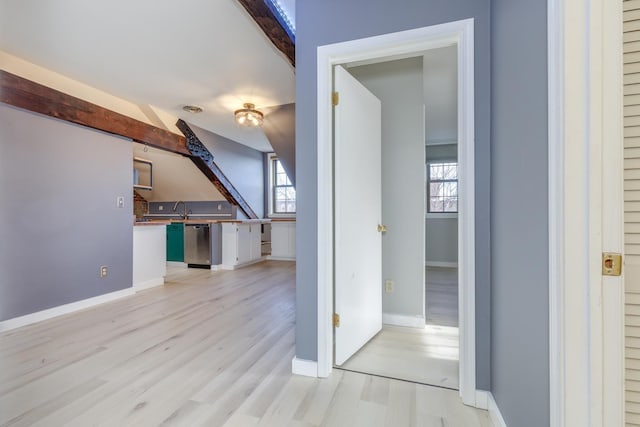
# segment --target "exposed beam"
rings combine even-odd
[[[186,122],[180,119],[175,124],[185,136],[187,143],[187,148],[191,154],[189,157],[193,162],[209,179],[225,198],[229,202],[239,207],[246,216],[251,219],[259,218],[246,201],[228,179],[213,160],[213,156],[191,129]]]
[[[191,155],[186,146],[186,141],[184,137],[91,103],[2,70],[0,70],[0,102],[41,114],[124,137],[151,146],[187,156]]]
[[[288,32],[283,26],[278,18],[264,0],[237,0],[247,11],[275,46],[278,49],[288,58],[291,64],[295,67],[295,42]]]

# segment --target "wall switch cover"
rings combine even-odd
[[[124,208],[124,196],[117,196],[117,207],[120,208]]]

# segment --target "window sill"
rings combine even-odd
[[[425,216],[426,219],[457,219],[458,217],[458,212],[454,213],[450,212],[448,213],[426,213]]]

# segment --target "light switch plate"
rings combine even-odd
[[[117,207],[120,208],[124,208],[124,196],[117,196]]]

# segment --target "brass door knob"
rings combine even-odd
[[[377,229],[377,231],[382,233],[383,232],[387,232],[387,227],[384,225],[378,224]]]

